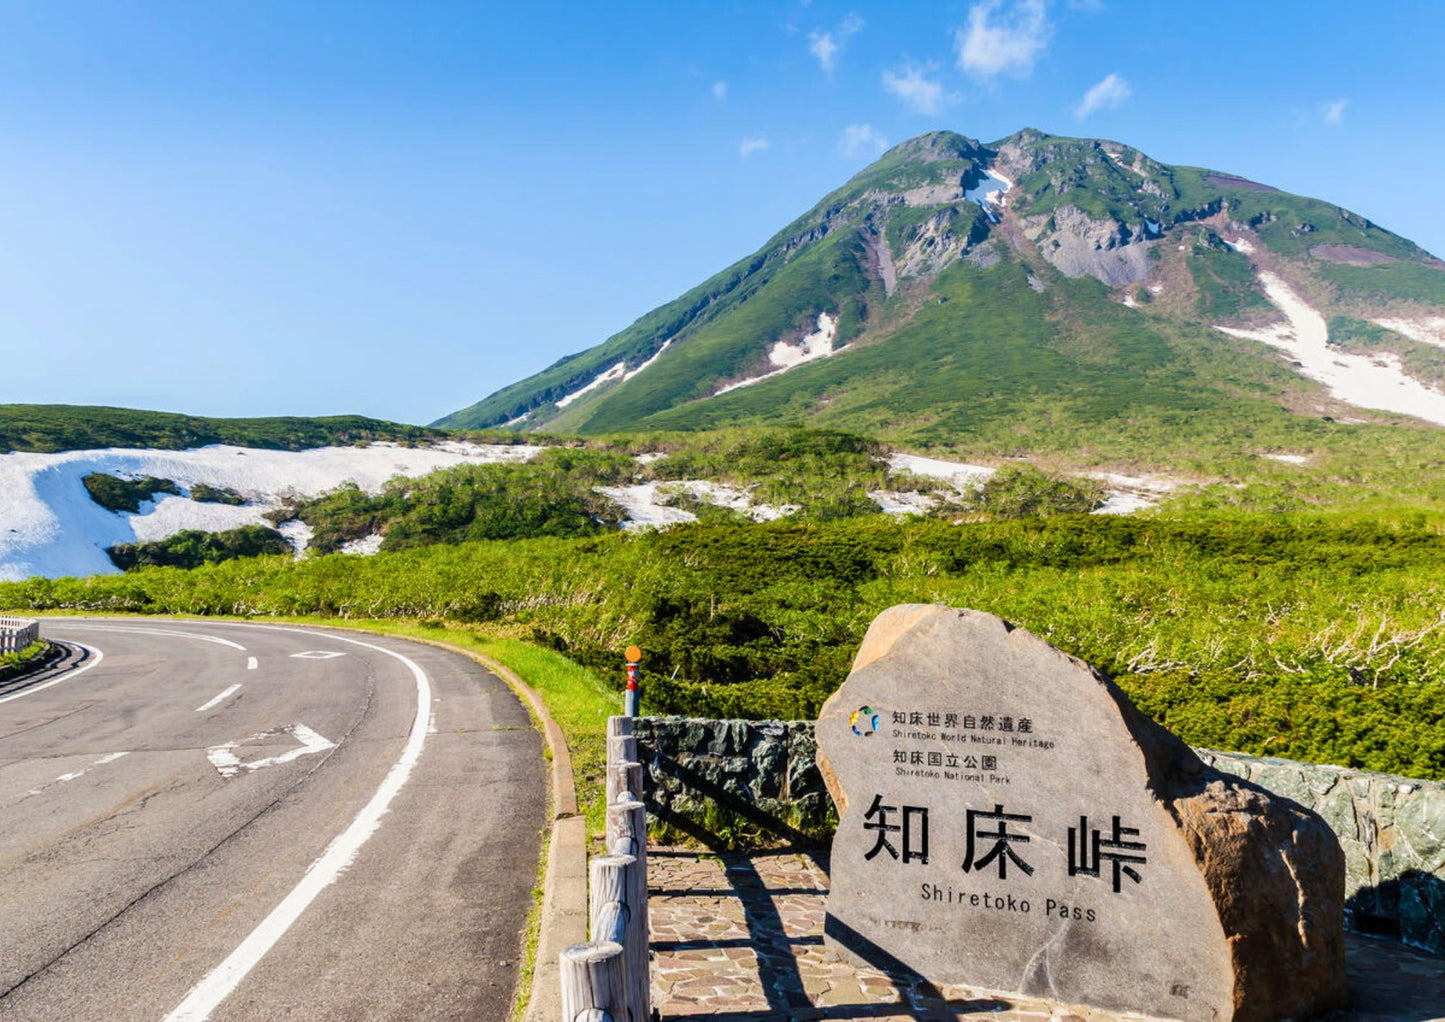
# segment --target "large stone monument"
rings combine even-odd
[[[1304,1019],[1347,1004],[1342,936],[1344,860],[1337,840],[1319,817],[1294,803],[1208,767],[1182,742],[1138,712],[1114,684],[1084,663],[990,614],[931,606],[898,606],[880,614],[868,631],[849,678],[825,705],[818,721],[819,761],[841,818],[833,845],[826,931],[831,946],[870,965],[914,972],[930,981],[1195,1022]]]

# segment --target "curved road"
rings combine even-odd
[[[471,660],[432,647],[352,633],[247,624],[64,618],[42,622],[42,634],[73,646],[71,662],[20,689],[0,688],[0,1014],[3,1020],[499,1019],[507,1015],[545,820],[545,771],[540,737],[511,690]]]

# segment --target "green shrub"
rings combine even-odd
[[[195,501],[235,506],[243,505],[246,501],[236,490],[224,487],[215,487],[205,483],[197,483],[191,489],[189,498]]]
[[[112,546],[106,552],[117,567],[124,571],[151,566],[168,566],[180,568],[194,568],[204,564],[217,563],[235,558],[285,554],[293,552],[289,542],[277,530],[252,525],[215,533],[198,530],[186,530],[162,540]]]
[[[985,481],[975,502],[978,508],[997,518],[1018,518],[1046,515],[1087,513],[1102,505],[1107,495],[1105,484],[1094,480],[1064,478],[1027,465],[1002,467]]]
[[[180,495],[180,490],[172,480],[148,476],[137,479],[127,479],[99,472],[86,475],[82,481],[93,501],[110,511],[136,513],[141,503],[150,500],[157,494]]]

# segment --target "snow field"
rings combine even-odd
[[[1417,342],[1441,347],[1445,347],[1445,317],[1424,317],[1416,319],[1394,318],[1377,318],[1370,321],[1374,324],[1395,332]]]
[[[393,477],[414,477],[456,465],[528,461],[544,448],[531,445],[483,445],[449,441],[429,447],[405,448],[388,443],[293,452],[217,446],[185,451],[114,449],[45,454],[15,453],[0,456],[0,580],[116,573],[105,548],[121,543],[160,540],[189,529],[220,532],[248,525],[270,525],[263,516],[291,499],[314,496],[350,481],[375,494]],[[704,502],[734,509],[759,522],[796,514],[798,506],[754,503],[750,489],[706,480],[684,480],[595,488],[626,509],[625,529],[658,528],[697,520],[691,511],[665,505],[670,493],[684,492]],[[113,514],[93,502],[80,480],[91,471],[127,477],[149,475],[172,480],[186,490],[200,483],[233,489],[248,501],[240,506],[196,502],[184,496],[162,495],[135,514]],[[888,468],[931,479],[968,498],[995,468],[896,452],[887,459]],[[1153,477],[1098,476],[1117,488],[1097,513],[1124,513],[1153,505],[1174,484]],[[868,494],[884,513],[924,513],[938,503],[935,493],[878,491]],[[313,530],[303,522],[291,521],[278,528],[299,553],[307,549]],[[381,536],[373,535],[345,544],[344,553],[371,554],[380,550]],[[659,451],[635,456],[640,466],[666,457]]]
[[[1381,353],[1365,356],[1342,352],[1329,346],[1325,319],[1275,274],[1265,271],[1258,275],[1269,301],[1284,315],[1285,321],[1255,331],[1217,326],[1221,332],[1238,338],[1259,341],[1280,349],[1300,364],[1302,374],[1323,384],[1333,397],[1352,405],[1410,415],[1445,426],[1445,394],[1407,375],[1395,354]]]
[[[268,525],[262,514],[281,506],[287,496],[314,496],[351,480],[369,492],[379,492],[386,481],[398,475],[412,477],[464,463],[526,462],[543,448],[527,445],[482,445],[451,441],[428,447],[407,448],[384,442],[362,447],[330,447],[295,452],[254,449],[222,445],[183,451],[167,451],[119,448],[45,454],[21,452],[0,455],[0,580],[116,573],[104,549],[117,544],[162,539],[186,529],[221,531],[249,524]],[[94,503],[80,480],[93,471],[125,477],[150,476],[172,480],[186,490],[201,482],[238,491],[249,503],[239,506],[202,503],[171,495],[142,505],[138,514],[114,514]],[[310,529],[297,521],[280,529],[300,551],[309,539]]]

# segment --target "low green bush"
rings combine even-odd
[[[172,480],[148,476],[134,479],[123,478],[96,471],[83,477],[82,482],[93,501],[111,512],[137,513],[142,502],[151,500],[157,494],[181,495],[181,491]]]
[[[284,536],[273,529],[252,525],[215,533],[198,530],[185,530],[162,540],[112,546],[106,551],[112,562],[123,571],[132,571],[142,567],[165,566],[189,569],[237,558],[289,554],[292,548]]]
[[[1404,509],[1395,513],[1263,514],[1220,512],[1135,516],[1062,515],[952,524],[941,520],[869,518],[685,526],[659,533],[607,533],[430,546],[367,557],[243,558],[186,571],[162,567],[105,577],[0,583],[0,607],[37,610],[471,620],[498,636],[540,644],[590,670],[615,693],[623,687],[622,650],[634,642],[643,649],[643,709],[709,716],[809,718],[840,683],[871,619],[888,606],[912,601],[986,610],[1028,629],[1113,676],[1138,705],[1192,744],[1445,780],[1445,515]]]
[[[223,487],[217,487],[204,483],[197,483],[191,488],[190,497],[193,501],[238,506],[245,504],[245,498],[234,489]]]

